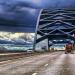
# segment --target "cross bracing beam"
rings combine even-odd
[[[49,16],[54,15],[56,14],[50,13],[52,14],[48,13],[45,13],[41,14],[41,16],[48,15]],[[73,13],[62,13],[62,15],[75,15],[75,12],[71,12]]]
[[[67,29],[60,29],[63,31],[67,33],[68,33],[75,29],[75,28],[69,28]],[[48,33],[54,29],[40,29],[40,31],[45,32],[43,33]]]
[[[71,34],[67,33],[63,32],[65,31],[59,30],[60,31],[68,36],[73,40],[75,41],[75,36],[74,38]]]
[[[39,34],[42,36],[46,34],[40,30],[38,30],[37,33],[38,34]]]
[[[64,34],[65,35],[60,34],[62,35],[56,35],[52,34],[54,35],[51,34],[49,35],[47,35],[40,38],[36,40],[36,44],[48,38],[51,40],[57,40],[66,39],[64,38],[69,39],[71,38],[69,37],[68,36]],[[58,38],[58,36],[59,36],[59,37]],[[72,40],[73,40],[73,39],[72,38]]]
[[[54,35],[66,35],[58,29],[57,29],[54,31],[49,33],[50,36],[51,34]]]
[[[47,14],[45,13],[52,14],[63,13],[71,13],[75,12],[75,10],[49,10],[51,11],[46,11],[44,12],[43,10],[43,13]]]
[[[37,43],[47,38],[49,37],[47,36],[57,36],[59,38],[58,36],[64,36],[64,35],[72,39],[73,40],[75,40],[75,38],[69,34],[64,32],[65,31],[54,29],[56,30],[54,30],[50,32],[46,35],[45,35],[40,38],[36,40],[36,44]],[[52,33],[56,31],[59,31],[61,33],[59,34],[54,34]]]
[[[57,29],[54,30],[50,32],[46,35],[45,35],[40,38],[36,40],[36,44],[37,43],[44,40],[49,37],[51,38],[52,36],[52,39],[58,39],[56,38],[60,39],[59,38],[61,39],[62,38],[64,38],[65,36],[66,39],[69,38],[75,41],[75,37],[73,37],[73,36],[69,34],[64,32],[65,31],[59,30],[55,30]],[[60,31],[62,33],[60,34],[50,34],[56,31]],[[61,36],[62,37],[60,38],[60,37],[59,37],[57,36]],[[54,38],[53,37],[54,35]]]
[[[42,29],[48,26],[50,26],[50,25],[55,23],[57,21],[52,22],[47,24],[45,24],[41,25],[40,29]]]
[[[61,21],[61,22],[70,26],[75,27],[75,25],[72,24],[67,22]]]
[[[75,29],[73,29],[73,30],[69,32],[69,34],[73,34],[74,33],[75,35]]]
[[[42,13],[41,16],[48,15],[48,16],[59,15],[75,15],[75,12],[68,13],[64,13],[60,12],[62,13],[55,13],[57,14],[51,13]]]
[[[40,19],[44,19],[51,18],[58,16],[60,16],[68,18],[74,18],[75,16],[75,12],[67,13],[63,12],[57,13],[47,13],[49,12],[45,13],[41,14],[41,15]]]
[[[44,35],[44,36],[36,40],[36,44],[39,43],[39,42],[44,40],[48,38],[48,35]]]
[[[52,19],[48,18],[50,19],[40,19],[40,22],[49,21],[53,21],[58,20],[59,21],[60,20],[65,21],[69,21],[74,20],[75,22],[75,18],[64,18],[60,19],[62,18],[58,19]]]
[[[53,19],[57,17],[63,17],[61,19],[67,18],[66,19],[70,18],[68,19],[75,19],[75,17],[67,15],[65,15],[61,13],[58,13],[60,14],[56,14],[51,16],[46,17],[42,19],[41,20],[41,21],[49,19]],[[59,20],[60,20],[60,18],[56,18]]]
[[[56,21],[56,20],[43,20],[45,21],[40,21],[39,24],[40,27],[43,23],[44,24],[50,23],[55,21]],[[62,20],[62,21],[70,23],[73,25],[75,25],[75,19],[66,19]],[[58,21],[59,21],[58,19],[57,22]]]
[[[56,31],[56,29],[52,31],[47,34],[36,40],[36,44],[37,43],[41,41],[47,38],[49,34],[55,31]],[[37,42],[37,41],[38,41],[38,42]]]
[[[56,21],[46,24],[44,24],[38,27],[41,29],[51,26],[54,24],[58,23],[62,23],[59,25],[63,24],[63,27],[65,23],[67,27],[68,26],[75,28],[75,25],[73,25],[69,23],[59,20],[54,20]]]
[[[75,31],[72,31],[73,29],[60,29],[66,33],[73,34],[75,33]],[[44,29],[41,29],[42,32],[46,33],[46,34],[53,30],[53,29],[51,29],[49,30],[49,29],[44,30]],[[72,31],[72,32],[71,31]]]

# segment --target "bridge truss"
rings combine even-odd
[[[59,10],[44,10],[46,9],[42,10],[39,16],[38,21],[36,28],[36,32],[34,44],[34,50],[35,48],[37,43],[38,43],[46,39],[48,39],[48,48],[49,46],[49,41],[52,40],[64,40],[69,39],[75,41],[75,34],[74,36],[75,32],[75,10],[64,10],[66,9],[62,10],[58,9]],[[37,38],[37,34],[38,35],[42,36],[39,38]]]

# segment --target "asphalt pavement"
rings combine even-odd
[[[24,57],[19,59],[13,60],[9,60],[0,62],[1,63],[0,66],[0,75],[75,75],[75,54],[64,54],[64,52],[55,52],[53,53],[45,53],[47,54],[43,53],[45,54],[36,55],[28,57]]]

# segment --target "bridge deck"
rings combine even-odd
[[[46,53],[38,55],[31,56],[29,57],[25,57],[25,56],[22,58],[14,60],[6,61],[5,64],[2,60],[2,63],[0,65],[0,75],[74,75],[75,73],[75,66],[74,68],[75,64],[75,59],[74,61],[75,57],[75,54],[64,54],[64,52],[56,52],[52,53]]]

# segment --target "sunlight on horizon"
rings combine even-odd
[[[26,36],[26,37],[30,38],[34,37],[34,33],[21,33],[15,32],[17,33],[11,32],[0,32],[0,39],[8,39],[6,40],[14,39],[18,38],[22,36]]]

